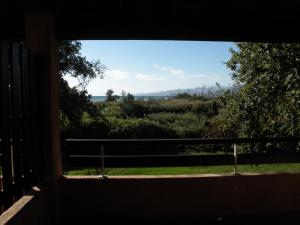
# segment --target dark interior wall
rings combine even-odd
[[[300,210],[300,174],[271,174],[267,175],[245,175],[237,176],[227,175],[223,176],[213,175],[208,176],[156,177],[136,177],[110,178],[106,180],[101,180],[95,177],[83,178],[73,177],[63,178],[62,183],[62,197],[61,201],[62,209],[62,214],[64,218],[91,218],[105,216],[117,217],[122,216],[168,217],[179,216],[189,216],[187,217],[226,215],[248,213],[258,213],[294,211]]]

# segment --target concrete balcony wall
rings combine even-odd
[[[174,221],[166,224],[173,224],[184,218],[185,223],[187,218],[212,217],[216,218],[220,217],[235,218],[229,224],[256,224],[255,214],[270,214],[266,222],[272,222],[272,224],[289,224],[288,222],[295,220],[289,213],[294,212],[296,219],[300,218],[300,174],[244,174],[239,176],[227,175],[166,176],[134,176],[110,177],[104,180],[91,176],[84,177],[80,176],[74,176],[62,177],[60,181],[59,208],[59,223],[53,216],[56,210],[49,199],[53,196],[45,189],[41,191],[36,189],[31,193],[23,197],[9,209],[0,216],[0,224],[18,225],[79,224],[108,224],[102,222],[107,218],[118,220],[122,218],[144,218],[148,221],[154,218],[159,218],[154,224],[162,218],[170,218]],[[244,217],[243,223],[235,219],[242,214],[251,216]],[[288,216],[281,217],[282,213],[288,213]],[[244,223],[246,217],[249,223]],[[278,222],[278,218],[283,219]]]
[[[85,218],[107,216],[115,217],[118,216],[170,217],[177,216],[187,216],[191,217],[206,216],[228,215],[248,213],[267,213],[297,211],[300,210],[300,174],[247,174],[238,176],[226,175],[171,176],[153,176],[113,177],[103,180],[96,177],[64,177],[61,184],[62,190],[61,196],[62,214],[65,219],[71,218]]]

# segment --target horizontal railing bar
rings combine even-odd
[[[162,144],[222,144],[245,143],[255,143],[278,142],[295,142],[300,141],[300,137],[264,137],[262,138],[209,138],[205,139],[201,138],[176,139],[75,139],[71,138],[64,140],[67,142],[87,142],[92,143],[111,144],[115,144],[119,143],[126,144],[140,144],[138,143],[145,144],[157,143]]]
[[[74,154],[67,154],[63,160],[67,168],[94,167],[99,168],[100,165],[105,162],[105,168],[122,168],[157,167],[177,167],[200,166],[209,166],[234,165],[234,156],[231,154],[226,154],[192,155],[166,155],[165,153],[162,155],[153,154],[147,155],[138,155],[134,154],[130,155],[117,155],[101,155],[96,153],[79,153],[77,148],[77,154],[69,148],[69,152]],[[136,151],[139,145],[152,144],[176,144],[180,145],[207,144],[239,144],[281,142],[300,142],[300,137],[265,137],[263,138],[214,138],[204,139],[200,138],[178,139],[66,139],[66,142],[71,148],[72,144],[87,144],[87,146],[100,146],[119,145],[124,146],[122,144],[135,145],[134,151]],[[288,163],[300,163],[300,152],[296,152],[286,151],[288,152],[272,153],[238,153],[238,165],[261,164]],[[110,152],[111,148],[107,148],[108,152]],[[131,150],[125,148],[127,152]],[[98,148],[94,150],[98,151]]]
[[[226,155],[232,156],[232,154],[208,154],[202,155],[198,154],[188,155],[171,155],[167,154],[155,155],[144,155],[146,154],[138,155],[106,155],[102,156],[100,155],[96,155],[88,154],[90,155],[84,154],[71,154],[67,156],[70,157],[72,157],[77,158],[75,157],[81,158],[79,157],[92,158],[96,158],[94,157],[102,158],[100,157],[109,158],[134,158],[139,157],[144,158],[151,157],[155,158],[166,157],[183,157],[181,158],[190,157],[204,157],[204,159],[207,155],[209,157],[218,156],[228,156]]]
[[[300,163],[300,152],[281,152],[279,153],[242,153],[238,154],[238,163],[239,165],[252,164],[256,164],[254,163],[261,164],[266,164],[285,163]]]
[[[169,148],[166,150],[163,146],[159,146],[156,148],[149,148],[149,146],[138,145],[131,148],[125,145],[115,146],[108,145],[105,149],[105,155],[112,155],[110,156],[119,155],[175,155],[191,155],[186,153],[175,148]],[[89,144],[85,145],[83,142],[81,146],[77,145],[72,148],[72,146],[68,146],[68,150],[66,147],[64,154],[66,155],[100,155],[99,150],[99,144],[90,146]],[[205,149],[198,148],[193,155],[202,155],[233,154],[233,149],[231,148],[218,153],[214,153],[211,151],[205,151]],[[287,147],[283,150],[285,151],[281,150],[285,154],[289,152],[296,152],[295,148],[291,147]],[[273,147],[267,149],[269,153],[275,153],[275,152],[279,153],[277,148]],[[256,153],[250,153],[253,154],[258,154]],[[238,155],[240,154],[242,153],[238,153]]]
[[[144,156],[146,155],[125,156],[104,156],[105,162],[105,167],[115,168],[142,167],[173,167],[196,166],[203,165],[201,166],[218,165],[232,165],[234,160],[232,155],[193,155],[189,156],[175,155],[156,155],[154,156],[150,155]],[[77,167],[99,167],[101,156],[84,156],[82,155],[78,156],[70,155],[66,160],[68,168]]]
[[[108,155],[104,156],[105,162],[105,166],[113,168],[140,167],[175,167],[198,166],[212,166],[229,165],[233,165],[234,159],[233,155],[133,155],[111,156]],[[286,163],[300,163],[300,152],[289,152],[285,153],[243,153],[238,156],[238,165],[257,164],[263,164]],[[98,167],[100,163],[101,157],[100,155],[71,155],[65,159],[69,168],[76,167]]]

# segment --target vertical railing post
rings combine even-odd
[[[107,177],[105,173],[105,169],[104,156],[104,146],[102,143],[101,148],[101,173],[100,178],[104,179],[108,178]]]
[[[234,175],[238,175],[237,168],[237,156],[238,158],[237,153],[237,144],[235,143],[233,144],[234,150],[233,154],[234,156],[234,169],[233,173]]]

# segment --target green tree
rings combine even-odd
[[[135,101],[135,98],[133,94],[129,93],[125,94],[127,93],[123,90],[121,94],[121,102],[123,103]]]
[[[60,41],[58,55],[59,63],[60,101],[60,108],[62,116],[59,117],[64,119],[64,121],[69,121],[69,127],[76,127],[80,126],[80,122],[84,112],[88,112],[90,114],[94,114],[96,109],[91,100],[91,96],[87,94],[86,87],[91,79],[98,77],[103,78],[103,75],[106,68],[101,62],[100,60],[92,61],[87,60],[84,56],[81,55],[81,43],[78,41]],[[70,75],[78,79],[79,83],[79,86],[74,88],[69,87],[68,82],[64,78],[65,75]]]
[[[121,95],[121,99],[120,106],[122,113],[123,118],[134,117],[140,118],[145,116],[146,113],[147,115],[148,110],[147,106],[141,101],[136,101],[134,95],[130,93],[125,94],[127,93],[124,91],[122,91]]]
[[[81,119],[83,115],[84,112],[87,112],[91,114],[96,110],[94,105],[93,104],[90,99],[92,97],[88,95],[86,91],[78,91],[78,89],[69,87],[67,81],[62,78],[60,78],[60,106],[61,114],[65,115],[63,116],[64,119],[69,121],[69,124],[70,128],[79,127],[81,124]]]
[[[109,102],[118,101],[116,100],[120,97],[119,96],[115,95],[113,95],[114,91],[112,89],[108,89],[106,93],[106,101]]]
[[[222,116],[226,117],[224,125],[228,128],[235,129],[239,136],[245,136],[250,137],[261,136],[300,135],[300,44],[288,43],[237,43],[237,49],[229,49],[232,55],[230,59],[226,64],[231,71],[231,74],[236,86],[240,87],[238,93],[232,93],[230,98],[223,112]]]
[[[88,83],[90,79],[95,79],[93,78],[99,77],[103,78],[104,73],[106,70],[106,65],[102,64],[100,60],[93,60],[91,61],[86,59],[86,57],[81,55],[81,43],[78,41],[68,41],[60,41],[59,46],[58,54],[59,62],[59,73],[61,77],[67,74],[72,76],[78,79],[79,83],[79,87],[84,92]]]

